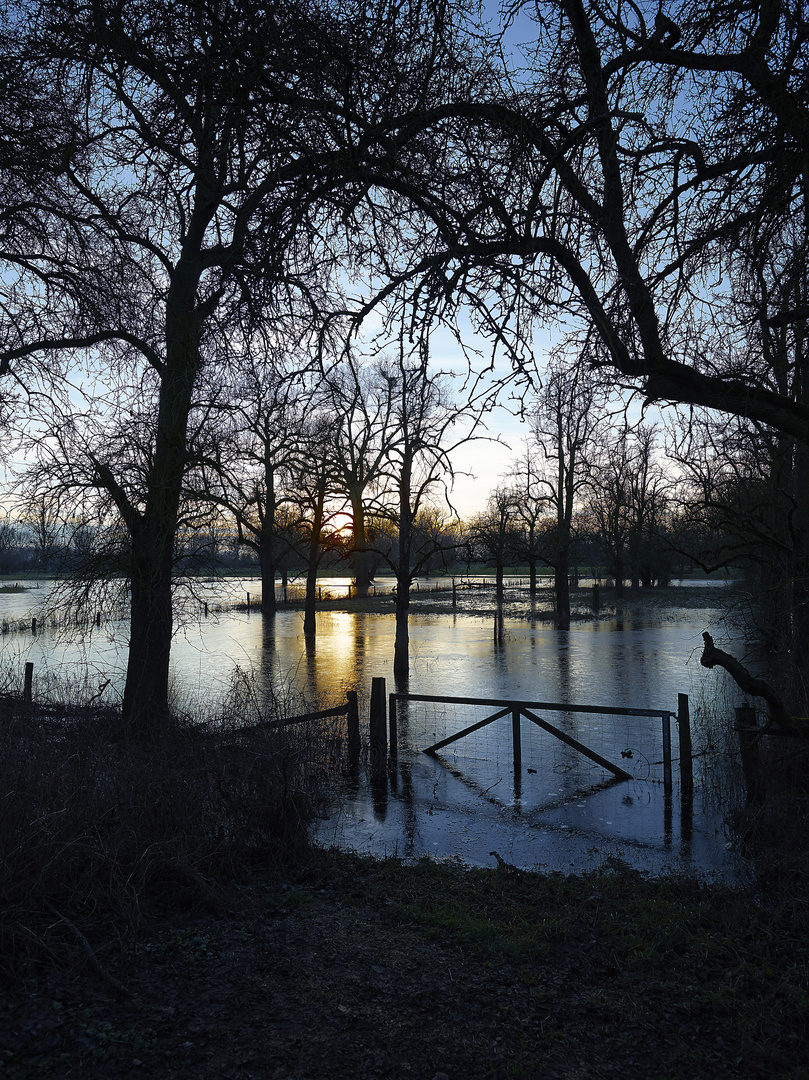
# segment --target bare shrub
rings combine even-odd
[[[243,711],[237,696],[230,707],[205,720],[183,717],[148,744],[128,738],[119,711],[52,705],[26,709],[18,699],[0,698],[0,970],[18,972],[47,958],[63,961],[77,952],[70,922],[97,946],[134,934],[146,913],[206,908],[218,903],[220,884],[238,875],[244,865],[282,860],[306,841],[307,825],[317,808],[330,772],[341,760],[343,740],[338,720],[279,728]],[[274,704],[270,713],[282,712],[282,703]]]

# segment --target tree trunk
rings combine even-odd
[[[153,457],[147,479],[146,504],[142,516],[129,503],[124,510],[130,532],[132,552],[130,642],[123,705],[123,718],[134,735],[153,736],[169,719],[168,681],[173,625],[172,598],[172,570],[183,478],[187,462],[187,424],[199,362],[199,322],[194,304],[197,273],[180,265],[169,289],[166,313],[166,362],[161,381]],[[119,509],[126,499],[119,490]]]
[[[630,586],[633,591],[638,591],[640,587],[641,574],[640,573],[640,567],[634,560],[631,565],[631,573]]]
[[[498,557],[496,564],[496,598],[498,605],[502,603],[504,599],[504,564],[501,557]]]
[[[809,670],[809,507],[809,447],[804,443],[798,443],[795,448],[794,457],[795,461],[794,496],[795,509],[792,515],[793,542],[792,591],[791,603],[792,615],[792,640],[790,644],[791,659],[797,670],[799,684],[804,688]],[[801,708],[805,707],[805,698],[801,703]]]
[[[556,556],[554,567],[557,619],[562,627],[570,625],[570,554],[574,489],[574,472],[576,456],[573,452],[566,459],[561,450],[565,443],[561,415],[558,419],[559,470],[556,504],[557,533]]]
[[[412,515],[410,503],[411,489],[412,460],[408,452],[404,452],[401,473],[399,481],[399,519],[397,564],[396,625],[394,659],[394,672],[397,677],[409,674],[409,605],[411,578]]]
[[[261,604],[262,610],[265,614],[274,614],[276,610],[275,580],[276,576],[276,565],[274,537],[262,531],[258,547],[258,553],[262,586],[262,600]]]
[[[397,574],[396,615],[395,648],[394,653],[394,672],[396,676],[406,675],[409,671],[409,604],[410,586],[409,579],[403,582]]]
[[[569,623],[570,617],[569,553],[568,547],[564,546],[557,552],[554,570],[555,578],[555,590],[557,618],[562,625]]]
[[[309,638],[314,638],[316,627],[316,601],[317,577],[321,553],[320,542],[324,517],[325,495],[326,486],[324,481],[318,489],[313,510],[312,528],[310,536],[307,571],[304,624],[304,635]]]
[[[535,557],[529,557],[528,563],[529,567],[529,594],[532,599],[536,597],[537,591],[537,561]]]
[[[352,489],[350,493],[352,507],[353,529],[353,544],[354,548],[353,563],[355,576],[356,596],[361,597],[368,597],[371,578],[367,548],[367,541],[364,512],[364,505],[361,490]]]
[[[700,660],[701,665],[709,669],[718,666],[726,670],[744,693],[761,697],[766,701],[769,709],[770,722],[787,731],[796,731],[796,723],[789,714],[780,695],[768,682],[755,676],[739,661],[730,654],[715,647],[712,637],[708,632],[703,632],[704,647]]]
[[[622,598],[624,594],[624,570],[623,557],[621,551],[615,555],[614,565],[615,583],[616,598]]]
[[[161,537],[142,523],[132,537],[132,567],[129,652],[123,702],[123,718],[131,734],[143,737],[155,736],[165,727],[169,718],[168,695],[170,651],[172,636],[172,561],[174,533],[164,527]]]
[[[276,556],[275,527],[276,510],[275,483],[275,466],[267,444],[265,443],[264,473],[265,499],[258,549],[262,588],[262,611],[267,614],[273,614],[276,610],[275,581],[277,560]]]

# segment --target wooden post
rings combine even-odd
[[[671,744],[671,718],[669,714],[664,714],[662,718],[663,748],[664,786],[664,792],[670,795],[672,790],[672,767]]]
[[[32,686],[33,670],[34,666],[33,662],[26,662],[24,676],[24,686],[23,701],[26,706],[32,705]]]
[[[101,622],[101,612],[97,612],[96,619],[96,626],[100,628]]]
[[[361,743],[359,721],[358,696],[356,691],[347,691],[346,695],[348,707],[347,720],[347,731],[348,751],[352,763],[356,763],[361,749]]]
[[[247,592],[247,606],[248,614],[250,611],[251,603],[251,599],[250,594],[251,593]]]
[[[687,797],[693,795],[693,774],[692,743],[690,725],[689,699],[687,694],[679,693],[678,698],[678,729],[680,764],[681,795]]]
[[[456,588],[456,582],[454,576],[452,582],[452,606],[453,608],[457,607]]]
[[[208,612],[209,614],[208,608],[208,604],[206,601],[204,604],[204,614],[207,619],[208,616]]]
[[[759,806],[765,801],[766,787],[761,764],[759,749],[760,734],[757,724],[755,709],[750,704],[735,708],[736,728],[738,734],[742,767],[747,794],[746,806]]]
[[[513,762],[515,777],[521,773],[521,742],[520,719],[520,709],[512,709],[511,713],[512,717]]]
[[[391,694],[389,697],[389,711],[388,723],[390,756],[395,759],[398,754],[398,734],[397,711],[397,701],[395,695]]]
[[[594,583],[592,591],[592,606],[594,610],[598,610],[600,606],[600,601],[599,588],[598,583]]]
[[[384,774],[387,754],[387,733],[385,701],[386,697],[386,684],[384,678],[374,677],[372,681],[369,724],[369,737],[372,775],[377,776]]]
[[[31,628],[31,632],[35,634],[37,629],[37,621],[36,617],[32,617]]]

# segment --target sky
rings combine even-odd
[[[456,475],[451,495],[453,506],[463,520],[485,509],[488,496],[504,480],[504,475],[522,453],[529,428],[527,423],[514,414],[514,402],[510,409],[500,405],[485,417],[485,427],[479,429],[479,437],[459,448],[452,456]],[[494,372],[501,376],[507,374],[508,364],[498,364]],[[455,344],[455,369],[460,368],[462,363]],[[508,399],[509,387],[500,394],[504,402]],[[453,359],[450,345],[448,360]],[[481,349],[486,349],[486,344],[481,342]]]

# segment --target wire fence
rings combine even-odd
[[[672,758],[666,751],[666,734],[671,713],[589,707],[550,708],[523,703],[430,698],[413,695],[390,695],[396,700],[397,736],[401,748],[432,752],[473,788],[487,793],[497,790],[511,797],[512,786],[522,799],[542,803],[560,794],[560,781],[565,791],[590,789],[618,778],[656,784],[670,782]]]

